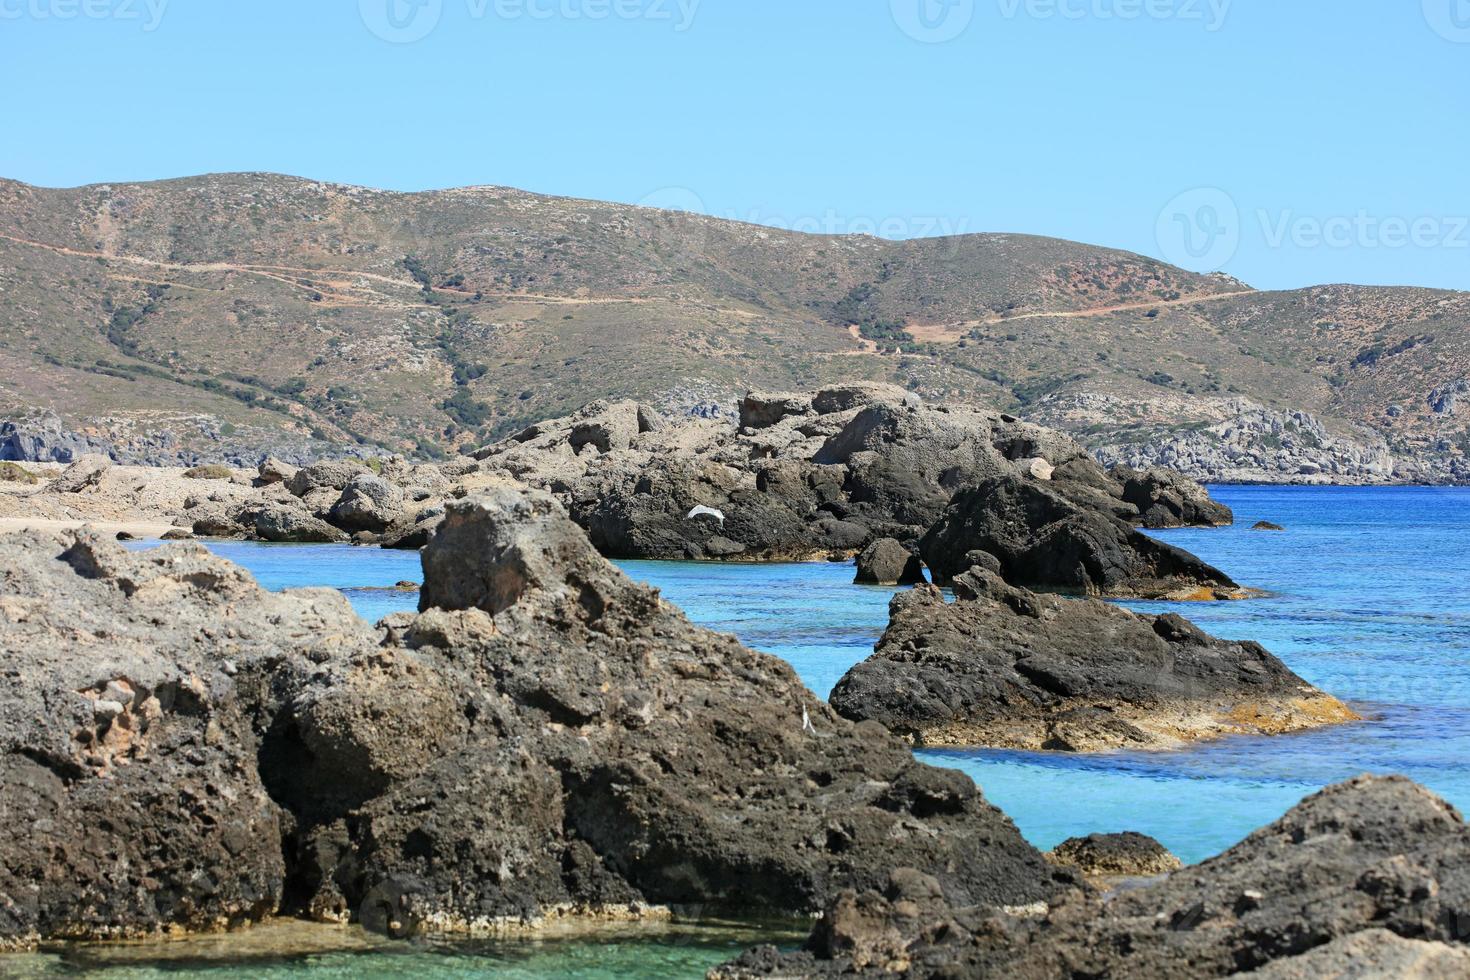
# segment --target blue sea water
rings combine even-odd
[[[1269,597],[1241,602],[1179,605],[1130,604],[1144,611],[1177,610],[1218,636],[1259,640],[1308,680],[1352,703],[1368,719],[1361,723],[1277,738],[1232,738],[1179,751],[1078,756],[990,750],[920,752],[925,761],[966,771],[1038,847],[1049,847],[1072,835],[1128,829],[1153,835],[1190,863],[1217,854],[1321,787],[1365,772],[1408,774],[1463,807],[1470,807],[1470,489],[1216,487],[1212,493],[1237,511],[1234,528],[1177,530],[1159,534],[1224,569],[1243,584],[1267,590]],[[824,697],[847,669],[866,657],[886,624],[891,589],[853,586],[850,564],[724,565],[625,561],[627,574],[656,586],[694,620],[790,661],[808,686]],[[390,591],[397,581],[419,579],[418,555],[344,547],[217,543],[211,548],[248,568],[269,588],[322,584],[340,588],[367,619],[416,606],[415,594]],[[1284,533],[1251,531],[1262,518],[1287,526]],[[677,952],[684,967],[692,967],[700,951],[685,946]],[[557,953],[566,957],[585,947],[574,944]],[[663,961],[650,945],[648,965]]]

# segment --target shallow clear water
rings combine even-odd
[[[1280,738],[1237,738],[1170,753],[1125,753],[1097,756],[990,751],[924,751],[923,759],[967,771],[1035,844],[1047,848],[1074,834],[1131,829],[1155,836],[1189,862],[1220,852],[1322,786],[1365,772],[1404,772],[1464,807],[1470,807],[1470,490],[1220,487],[1212,492],[1237,510],[1235,528],[1161,533],[1231,573],[1239,582],[1271,591],[1268,599],[1215,604],[1132,604],[1152,612],[1172,607],[1220,636],[1259,640],[1309,680],[1355,704],[1369,722]],[[851,565],[714,565],[626,561],[627,573],[657,586],[696,621],[789,660],[812,689],[824,696],[849,667],[866,657],[886,624],[891,589],[853,586]],[[388,591],[397,581],[419,579],[417,555],[337,546],[284,546],[222,542],[214,550],[252,570],[267,588],[324,584],[342,588],[368,619],[416,606],[415,594]],[[640,970],[667,963],[677,976],[701,971],[652,944],[634,950]],[[569,944],[556,955],[599,957],[600,944]],[[1249,531],[1262,518],[1287,526],[1285,534]],[[676,957],[698,955],[680,946]]]
[[[791,927],[755,929],[725,925],[612,930],[595,938],[461,943],[399,942],[378,938],[352,928],[286,922],[260,925],[242,932],[170,942],[69,947],[60,951],[0,957],[0,976],[26,980],[55,980],[105,976],[106,980],[169,980],[188,976],[213,980],[299,980],[458,980],[462,978],[602,980],[633,977],[643,980],[684,980],[698,977],[755,944],[778,938],[790,946],[797,941]]]

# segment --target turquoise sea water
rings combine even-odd
[[[967,771],[1035,844],[1047,848],[1074,834],[1131,829],[1155,836],[1187,861],[1197,861],[1223,850],[1324,785],[1365,772],[1404,772],[1464,807],[1470,807],[1470,489],[1218,487],[1213,494],[1237,510],[1234,528],[1166,532],[1161,535],[1223,568],[1240,582],[1270,591],[1270,597],[1246,602],[1183,605],[1134,604],[1151,612],[1173,607],[1217,635],[1260,641],[1307,679],[1351,702],[1369,719],[1363,723],[1278,738],[1235,738],[1176,752],[1089,756],[993,751],[922,752],[926,761]],[[890,589],[853,586],[851,565],[816,564],[771,566],[625,562],[628,574],[657,586],[698,623],[738,635],[746,644],[788,659],[811,688],[824,696],[848,668],[868,655],[886,623]],[[726,938],[709,937],[712,942],[516,945],[454,953],[471,959],[383,959],[383,954],[341,954],[356,968],[381,975],[508,976],[694,975],[729,955]],[[418,555],[345,547],[217,543],[213,549],[250,569],[267,588],[324,584],[342,589],[366,618],[416,605],[416,595],[388,590],[399,580],[419,580]],[[294,965],[312,976],[348,975],[325,962]],[[1260,518],[1287,526],[1285,534],[1248,530]],[[512,964],[482,958],[510,956]]]

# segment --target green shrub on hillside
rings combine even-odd
[[[224,480],[233,479],[234,473],[230,467],[219,464],[206,464],[191,468],[182,475],[190,479]]]
[[[32,485],[38,483],[40,478],[33,473],[14,462],[4,461],[0,463],[0,482],[8,482]]]

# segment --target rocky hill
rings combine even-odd
[[[1272,294],[1128,253],[1024,235],[974,235],[896,242],[861,236],[812,236],[705,217],[481,187],[403,195],[258,173],[54,190],[0,180],[0,348],[11,367],[0,380],[0,458],[60,458],[101,448],[128,462],[255,461],[267,451],[287,459],[388,449],[427,457],[480,445],[609,395],[705,414],[729,414],[746,388],[807,389],[838,380],[892,381],[933,400],[970,400],[1065,428],[1108,461],[1167,464],[1208,479],[1470,481],[1470,294],[1418,289],[1332,286]]]

